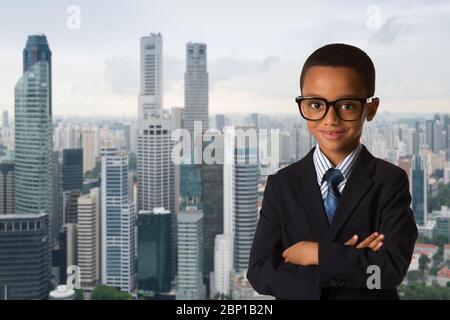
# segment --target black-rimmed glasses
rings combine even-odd
[[[330,106],[332,106],[335,112],[342,121],[356,121],[361,117],[363,108],[367,103],[371,103],[375,97],[363,98],[354,97],[348,98],[343,98],[332,101],[329,101],[320,97],[308,97],[298,96],[296,99],[300,112],[303,118],[310,121],[317,121],[323,119],[329,111]]]

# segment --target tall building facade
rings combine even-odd
[[[258,219],[258,194],[257,187],[259,175],[258,162],[257,163],[258,152],[257,143],[252,144],[250,143],[240,144],[238,139],[236,143],[235,156],[234,183],[234,261],[235,271],[240,272],[245,271],[248,267],[248,262],[251,248]],[[245,131],[252,132],[253,127],[236,128]]]
[[[209,127],[209,114],[208,110],[209,90],[209,82],[207,68],[207,45],[203,43],[192,43],[190,42],[186,44],[186,61],[185,84],[185,103],[184,122],[183,127],[193,133],[194,131],[194,121],[202,121],[202,132],[206,131]]]
[[[419,155],[413,157],[412,162],[412,178],[411,182],[412,186],[412,201],[411,205],[415,220],[418,225],[422,226],[426,225],[427,219],[427,177],[426,168],[423,157]]]
[[[52,116],[52,53],[49,47],[47,39],[45,35],[41,34],[37,34],[28,36],[27,42],[25,47],[23,51],[23,72],[24,74],[39,62],[47,62],[47,74],[48,78],[47,82],[48,96],[48,113]]]
[[[103,284],[119,288],[123,291],[131,292],[134,288],[135,234],[135,211],[134,204],[128,200],[128,158],[126,154],[118,152],[116,148],[106,148],[102,150],[102,171],[101,190],[102,212],[101,226],[102,259],[101,257],[102,271],[101,280]]]
[[[138,141],[137,169],[138,177],[138,210],[152,210],[157,207],[163,207],[171,212],[175,212],[175,171],[171,156],[173,143],[171,139],[171,131],[172,125],[169,111],[162,109],[162,35],[153,33],[150,37],[142,37],[141,42],[141,92],[139,98]]]
[[[54,206],[53,160],[52,162],[53,150],[52,97],[51,64],[51,52],[45,35],[33,35],[28,38],[23,54],[23,74],[15,86],[15,107],[14,111],[15,149],[14,203],[16,214],[35,214],[37,220],[43,213],[47,218],[46,227],[41,229],[48,234],[42,242],[46,247],[46,268],[43,267],[42,272],[34,273],[28,279],[30,287],[36,283],[48,284],[50,277],[50,245],[55,242],[57,236],[52,228],[58,210]],[[41,255],[43,247],[39,246],[29,250],[40,251],[32,254]],[[35,300],[43,297],[36,291]]]
[[[230,234],[220,234],[215,237],[214,252],[214,272],[212,272],[211,281],[210,298],[216,298],[216,295],[229,295],[231,291],[230,288],[231,279],[230,276],[233,269],[233,236]]]
[[[18,82],[15,89],[15,202],[16,212],[26,212],[37,213],[41,212],[52,213],[53,207],[52,161],[52,119],[49,108],[49,70],[47,61],[40,61],[29,68]]]
[[[202,277],[203,267],[203,212],[195,207],[189,207],[179,213],[177,218],[178,222],[178,278],[176,300],[194,300],[205,299],[205,288]]]
[[[214,249],[216,236],[223,233],[224,194],[223,163],[223,153],[218,154],[214,154],[217,158],[217,163],[208,164],[204,162],[201,166],[202,197],[202,208],[204,215],[204,280],[207,290],[207,294],[210,295],[211,282],[210,275],[214,268]],[[213,135],[217,139],[222,136],[220,132],[216,130],[211,130],[204,134],[207,138],[206,141],[210,141]]]
[[[163,109],[163,96],[162,47],[163,41],[160,33],[141,38],[140,48],[141,54],[141,83],[139,99],[137,152],[138,210],[152,210],[161,206],[172,213],[172,243],[176,242],[175,193],[175,167],[171,157],[173,142],[171,138],[172,124],[169,110]],[[171,273],[173,278],[176,272],[176,247],[173,246],[171,256]]]
[[[83,149],[79,148],[80,149],[63,149],[62,175],[62,191],[83,190]]]
[[[230,292],[230,275],[234,268],[234,245],[235,191],[235,150],[236,146],[235,135],[235,128],[232,126],[225,126],[223,129],[223,181],[223,234],[216,235],[214,245],[214,270],[211,274],[210,289],[210,297],[214,297],[217,294],[228,295]]]
[[[98,188],[91,189],[89,194],[85,194],[78,198],[78,208],[77,237],[77,259],[81,272],[81,286],[84,288],[92,288],[100,281],[100,259],[101,255],[100,248],[100,234],[101,208],[100,189]]]
[[[81,141],[82,139],[83,159],[83,174],[94,169],[96,164],[98,140],[98,131],[91,129],[82,129],[82,136]]]
[[[154,208],[153,211],[139,211],[137,222],[138,234],[138,284],[139,292],[145,292],[164,293],[171,291],[171,276],[170,272],[171,264],[171,245],[172,247],[171,236],[172,221],[170,211],[163,208]]]
[[[47,213],[33,214],[19,213],[21,214],[12,214],[0,215],[0,300],[19,300],[44,299],[48,296],[49,288],[48,280],[50,271],[49,266],[48,219]]]
[[[0,215],[5,214],[12,214],[15,212],[14,207],[14,162],[2,162],[0,165]]]

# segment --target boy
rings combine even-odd
[[[296,98],[300,112],[317,144],[304,158],[268,177],[260,216],[251,251],[247,278],[257,292],[274,296],[278,299],[398,299],[396,288],[402,281],[408,269],[417,235],[417,229],[410,206],[411,199],[407,175],[401,168],[373,156],[360,141],[364,120],[371,121],[375,116],[380,100],[373,97],[375,89],[375,71],[372,61],[365,52],[353,46],[342,44],[330,44],[316,50],[305,62],[300,77],[300,88],[302,95]]]

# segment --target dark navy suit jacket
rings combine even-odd
[[[274,296],[278,299],[398,299],[396,287],[402,282],[408,270],[418,233],[410,205],[411,201],[408,178],[404,170],[386,161],[375,158],[364,145],[343,191],[331,225],[329,226],[317,179],[313,158],[314,148],[301,160],[268,177],[260,216],[251,251],[247,279],[258,293]],[[281,255],[284,250],[300,241],[313,241],[319,243],[319,266],[302,266],[285,262]],[[355,234],[359,235],[360,241],[376,231],[386,235],[380,250],[375,252],[367,248],[361,250],[343,244]],[[372,274],[367,268],[372,265],[379,266],[381,289],[369,289],[366,282]]]

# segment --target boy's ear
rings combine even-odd
[[[368,105],[368,111],[366,116],[366,120],[368,121],[372,121],[373,117],[374,118],[377,111],[377,109],[379,105],[379,98],[374,98],[372,102]]]

